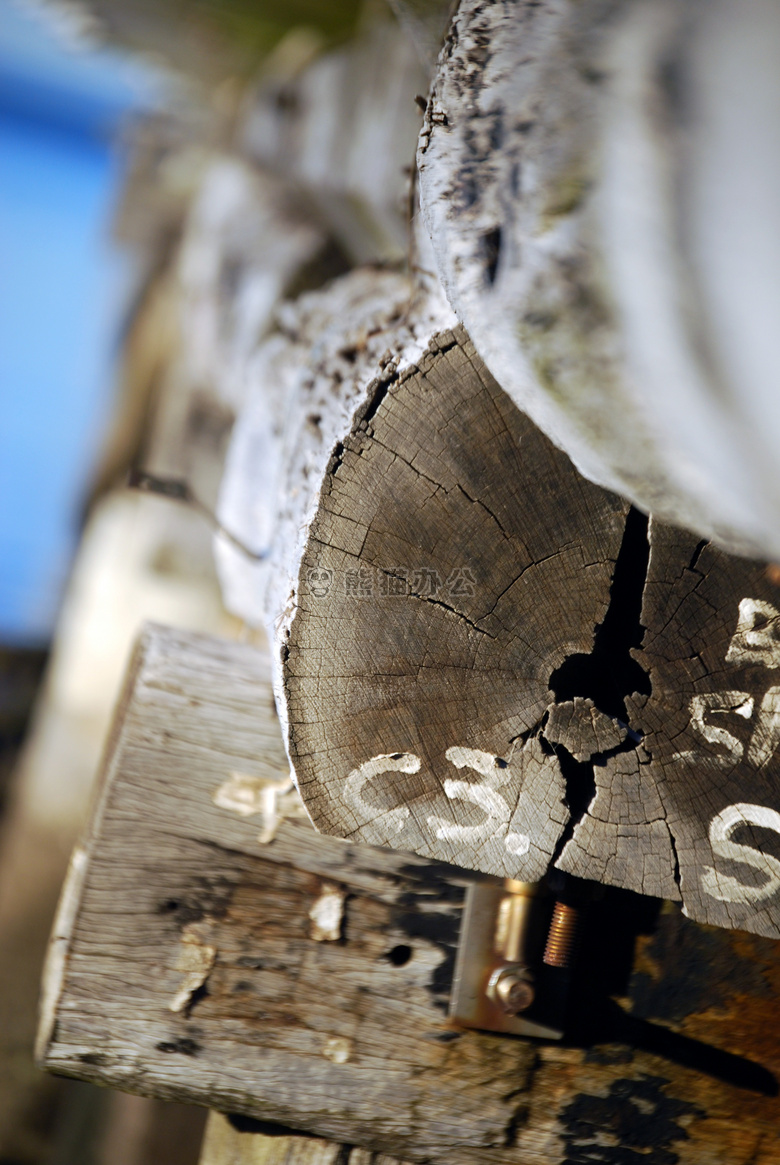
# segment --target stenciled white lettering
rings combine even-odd
[[[511,811],[504,797],[496,791],[508,783],[511,776],[507,761],[488,753],[455,745],[446,751],[446,758],[457,768],[469,767],[486,778],[480,783],[476,783],[447,779],[444,784],[445,794],[452,800],[468,801],[477,805],[485,811],[486,819],[477,825],[468,826],[445,822],[441,818],[429,817],[428,822],[434,829],[438,838],[457,838],[463,841],[477,841],[500,836],[508,827]],[[516,856],[521,856],[530,850],[530,838],[525,833],[511,832],[504,837],[504,845],[508,852]]]
[[[384,773],[393,772],[415,773],[420,770],[421,762],[420,757],[410,753],[397,753],[395,754],[381,754],[365,762],[349,773],[345,782],[344,793],[346,800],[363,818],[368,819],[374,824],[385,825],[391,830],[397,833],[401,831],[411,815],[408,807],[402,806],[377,813],[376,807],[368,803],[363,796],[363,788],[371,779]]]
[[[780,834],[780,813],[765,806],[746,803],[740,803],[729,806],[713,818],[708,832],[713,851],[719,857],[748,865],[766,877],[766,881],[757,886],[748,886],[732,876],[720,873],[707,865],[701,875],[702,888],[710,895],[720,901],[745,904],[758,902],[773,896],[780,888],[780,861],[749,846],[731,841],[732,833],[741,826],[748,825],[771,829]]]
[[[752,716],[754,705],[753,697],[748,692],[730,690],[716,693],[698,694],[692,697],[690,703],[690,721],[692,729],[704,740],[719,747],[725,751],[711,758],[722,764],[735,764],[742,758],[744,747],[740,740],[725,728],[708,722],[705,717],[715,714],[733,713],[747,719]],[[703,755],[697,750],[688,750],[674,755],[673,760],[698,759]]]
[[[780,612],[771,604],[763,600],[744,597],[739,604],[738,623],[725,657],[726,662],[739,664],[750,663],[757,663],[769,668],[780,668],[780,639],[776,634],[780,629]]]

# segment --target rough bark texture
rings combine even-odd
[[[498,382],[587,475],[666,521],[686,526],[741,553],[780,557],[780,492],[776,453],[780,429],[774,340],[780,301],[780,217],[777,212],[780,9],[769,0],[670,3],[665,0],[497,0],[462,0],[441,53],[418,149],[421,203],[448,298]]]
[[[362,268],[279,309],[277,333],[260,346],[252,362],[248,396],[234,432],[220,497],[219,514],[226,528],[242,536],[246,544],[265,555],[263,562],[251,562],[224,538],[217,539],[217,561],[228,607],[254,626],[265,626],[275,650],[277,704],[284,719],[286,706],[279,674],[280,654],[293,612],[301,558],[318,504],[321,485],[334,448],[349,434],[355,411],[364,406],[379,379],[411,366],[423,354],[432,336],[456,321],[440,294],[416,290],[407,277],[390,271]]]
[[[516,1039],[451,1029],[445,1015],[466,874],[414,856],[321,838],[302,823],[281,823],[272,841],[261,846],[252,792],[284,783],[287,772],[271,702],[267,657],[250,647],[151,627],[141,642],[108,750],[102,787],[88,837],[77,853],[55,932],[40,1047],[42,1063],[55,1070],[142,1093],[208,1104],[240,1115],[214,1125],[244,1164],[236,1140],[262,1130],[247,1117],[274,1121],[353,1145],[367,1152],[288,1139],[281,1161],[368,1163],[368,1150],[445,1165],[559,1165],[563,1161],[639,1160],[657,1165],[774,1165],[780,1151],[775,1077],[780,1059],[774,1008],[780,981],[780,950],[768,940],[698,927],[673,908],[661,913],[632,896],[610,891],[590,915],[574,985],[572,1038],[587,1048],[534,1045]]]

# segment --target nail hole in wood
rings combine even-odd
[[[393,966],[400,967],[406,965],[411,959],[413,952],[411,947],[405,944],[401,944],[396,946],[389,951],[386,956],[388,960]]]

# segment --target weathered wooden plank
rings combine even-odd
[[[266,656],[247,646],[150,627],[141,641],[110,746],[91,829],[75,860],[57,924],[38,1052],[44,1067],[149,1095],[204,1104],[414,1161],[455,1164],[558,1165],[564,1159],[595,1161],[605,1145],[656,1163],[770,1165],[780,1154],[780,1114],[774,1074],[780,1073],[780,1040],[772,1018],[780,985],[779,946],[765,939],[697,927],[672,908],[649,927],[636,898],[612,894],[592,915],[574,987],[572,1037],[584,1047],[548,1047],[502,1036],[453,1030],[445,1018],[466,873],[411,855],[317,836],[304,822],[285,821],[266,845],[259,844],[262,782],[283,784],[287,768],[273,714]],[[629,976],[631,941],[647,929],[634,974]]]
[[[292,1135],[281,1130],[256,1131],[253,1122],[212,1112],[209,1117],[203,1144],[199,1165],[404,1165],[393,1158],[350,1146],[343,1146],[320,1138]]]
[[[440,1157],[458,1149],[502,1144],[518,1106],[508,1095],[522,1088],[535,1058],[530,1046],[474,1034],[464,1044],[447,1028],[446,1003],[466,874],[401,852],[377,851],[314,835],[308,825],[284,823],[269,846],[258,846],[260,821],[214,803],[236,789],[236,771],[258,781],[277,781],[287,773],[264,656],[249,647],[152,629],[139,644],[108,758],[90,835],[74,856],[53,943],[39,1055],[47,1067],[168,1098],[194,1100],[390,1150],[414,1141],[418,1153]],[[314,942],[311,912],[333,884],[348,898],[340,941]]]

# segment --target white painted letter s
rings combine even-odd
[[[771,829],[780,834],[780,813],[767,807],[746,803],[739,803],[727,807],[712,820],[709,831],[710,840],[714,853],[723,858],[746,864],[766,875],[767,881],[758,886],[748,886],[728,875],[720,874],[711,867],[705,867],[705,872],[701,876],[702,887],[708,894],[720,901],[738,903],[753,903],[772,897],[780,888],[780,861],[749,846],[732,842],[730,837],[738,827],[746,824]]]

